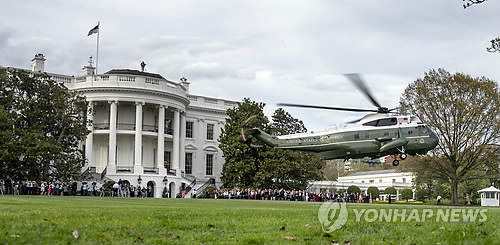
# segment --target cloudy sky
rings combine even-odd
[[[97,34],[87,37],[88,31],[100,21],[99,73],[115,68],[140,69],[140,62],[145,60],[147,71],[161,74],[169,80],[177,81],[184,76],[191,82],[191,93],[240,101],[245,97],[266,103],[266,113],[270,115],[278,102],[322,105],[326,106],[372,108],[368,100],[340,74],[360,72],[381,104],[388,107],[396,107],[403,91],[407,85],[433,68],[444,68],[451,72],[462,72],[477,76],[485,76],[496,81],[500,80],[500,53],[487,53],[490,39],[500,36],[500,1],[490,0],[463,10],[463,0],[423,0],[413,1],[391,0],[364,0],[350,1],[328,0],[265,0],[234,0],[134,1],[130,0],[84,1],[55,0],[51,1],[24,0],[20,1],[3,1],[0,10],[0,66],[30,68],[31,60],[35,53],[43,53],[47,58],[45,70],[51,72],[77,76],[91,54],[95,58]],[[292,108],[285,109],[304,122],[309,130],[320,130],[356,119],[364,114]]]

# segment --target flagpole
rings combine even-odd
[[[96,62],[96,76],[98,73],[98,62],[99,58],[98,60],[99,56],[99,41],[100,37],[99,39],[100,31],[100,21],[98,21],[98,30],[97,35],[98,33],[97,38],[97,47]]]

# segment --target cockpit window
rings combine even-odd
[[[419,132],[424,135],[426,135],[428,132],[427,128],[424,126],[419,126]]]
[[[397,125],[397,120],[394,116],[394,118],[387,118],[371,121],[363,124],[363,126],[377,126],[375,127],[388,126]]]

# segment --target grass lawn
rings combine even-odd
[[[437,222],[435,217],[424,222],[378,222],[356,221],[354,210],[369,209],[407,209],[407,217],[412,209],[439,208],[435,206],[412,205],[348,204],[349,217],[344,227],[329,234],[324,233],[318,220],[319,203],[271,201],[229,200],[151,199],[121,198],[14,196],[0,196],[0,244],[332,244],[332,240],[340,244],[379,244],[383,243],[400,244],[500,244],[500,208],[489,208],[486,214],[487,222]],[[77,237],[72,233],[78,231]]]

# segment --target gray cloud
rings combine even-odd
[[[498,54],[492,54],[485,51],[491,39],[499,35],[498,10],[500,1],[489,1],[464,10],[459,0],[384,1],[308,1],[300,2],[259,0],[255,1],[150,1],[144,2],[116,0],[104,1],[95,0],[75,2],[56,0],[49,3],[33,0],[4,2],[0,12],[0,65],[29,68],[31,59],[35,53],[43,52],[47,56],[46,69],[51,72],[76,75],[91,55],[95,57],[96,35],[86,37],[89,29],[101,22],[99,65],[99,73],[115,68],[139,69],[141,60],[146,62],[148,71],[162,74],[166,78],[175,81],[184,76],[192,82],[191,89],[193,93],[237,100],[247,97],[267,103],[266,113],[271,114],[278,102],[371,108],[369,101],[340,74],[355,72],[362,73],[372,91],[382,104],[391,107],[396,106],[405,87],[430,69],[442,67],[452,72],[464,72],[476,76],[485,76],[498,81],[500,77]],[[303,120],[310,130],[317,130],[358,118],[363,114],[286,108],[295,116]]]

